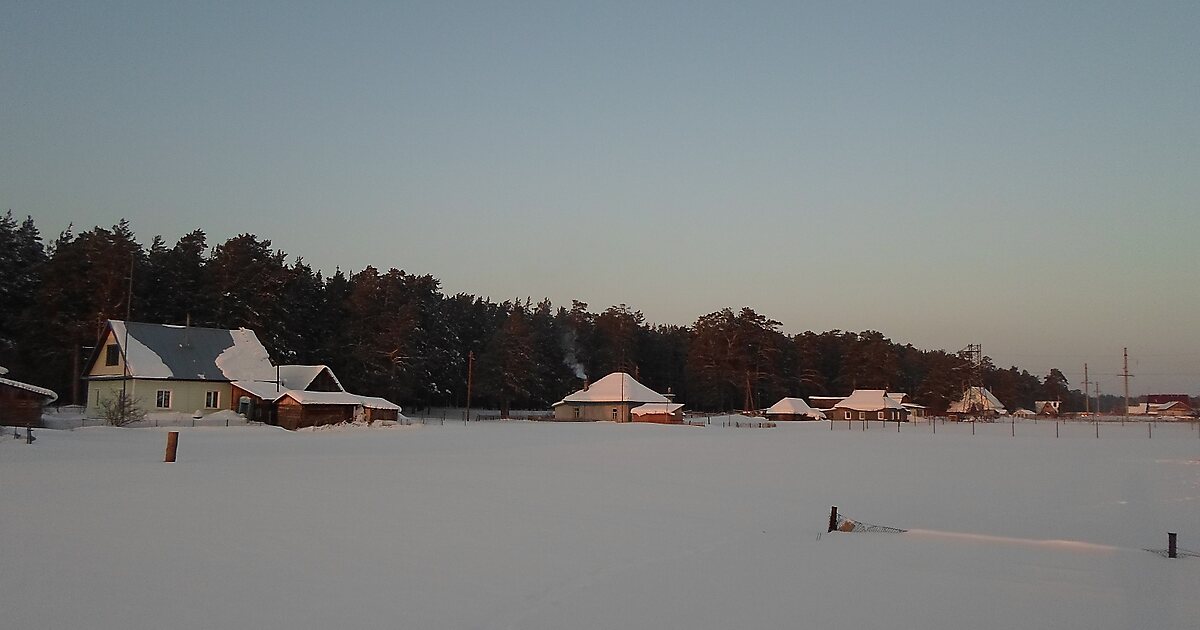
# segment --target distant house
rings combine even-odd
[[[553,405],[555,421],[603,421],[626,422],[632,421],[631,409],[646,404],[670,404],[671,400],[640,383],[627,373],[621,372],[614,372],[589,385],[585,384],[583,388],[566,396],[560,401]]]
[[[1061,401],[1053,400],[1055,401],[1035,401],[1034,411],[1037,415],[1041,416],[1058,417],[1060,414]]]
[[[42,427],[41,418],[44,407],[57,399],[57,394],[51,390],[4,377],[8,370],[0,366],[0,426]]]
[[[1007,410],[1004,406],[986,387],[971,386],[966,389],[962,397],[947,408],[947,416],[958,419],[971,418],[985,418],[992,419],[1008,414]]]
[[[1010,415],[1021,418],[1031,418],[1036,417],[1036,413],[1030,410],[1023,408],[1019,408]]]
[[[1166,402],[1158,403],[1147,402],[1145,403],[1131,403],[1127,412],[1130,415],[1162,417],[1188,417],[1193,415],[1193,410],[1187,403],[1177,400],[1170,400]]]
[[[397,419],[400,407],[386,400],[347,393],[328,366],[274,365],[253,330],[243,329],[232,330],[109,320],[85,372],[88,388],[86,414],[90,417],[102,417],[104,402],[118,398],[123,391],[148,412],[214,413],[226,409],[236,410],[250,419],[293,429],[354,419]]]
[[[834,405],[832,414],[826,414],[831,420],[868,420],[903,421],[908,419],[908,414],[903,405],[887,395],[886,390],[855,390],[850,396]]]
[[[820,410],[813,408],[801,398],[785,397],[767,409],[765,413],[771,420],[782,421],[808,421],[825,419],[826,414]]]
[[[926,416],[927,410],[925,406],[914,403],[911,398],[907,393],[888,392],[888,396],[901,403],[908,413],[910,418],[920,418]]]

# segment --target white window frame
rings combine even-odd
[[[885,418],[885,413],[884,411],[881,411],[877,412],[877,419],[880,420],[884,420]]]
[[[864,420],[866,419],[865,412],[859,410],[858,415],[858,419],[860,420]]]
[[[577,406],[573,407],[573,417],[578,420],[581,416],[581,408]]]
[[[155,406],[156,409],[172,409],[172,390],[166,389],[168,390],[157,390]],[[163,404],[164,398],[166,405]]]
[[[852,412],[848,410],[844,412],[846,421],[847,420],[851,420],[852,418]]]
[[[205,392],[205,409],[220,409],[220,390],[211,390]]]

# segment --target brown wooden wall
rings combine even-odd
[[[383,409],[365,408],[367,423],[372,423],[378,421],[398,421],[398,411],[393,409]]]
[[[45,398],[39,394],[23,389],[3,384],[0,384],[0,425],[11,426],[20,426],[41,427],[41,417]]]
[[[354,405],[330,405],[318,404],[302,405],[286,395],[277,402],[277,422],[279,426],[291,430],[307,427],[340,423],[353,419]]]

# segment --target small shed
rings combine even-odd
[[[41,419],[43,408],[57,399],[57,394],[48,389],[6,378],[0,377],[0,425],[30,427],[42,427]],[[7,370],[0,366],[0,374],[6,374]]]
[[[1036,417],[1036,413],[1030,410],[1023,408],[1019,408],[1012,413],[1013,416],[1026,419]]]
[[[825,413],[810,406],[801,398],[785,397],[767,409],[765,413],[771,420],[780,421],[808,421],[825,419]]]
[[[683,424],[683,403],[648,403],[632,408],[630,412],[633,422],[641,422],[665,424]]]
[[[831,419],[840,420],[868,420],[901,421],[907,420],[907,411],[899,402],[888,396],[885,390],[854,390],[851,395],[835,405]]]

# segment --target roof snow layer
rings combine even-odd
[[[252,330],[244,329],[230,330],[195,327],[189,327],[110,320],[110,326],[118,343],[122,345],[130,375],[136,378],[228,381],[241,380],[275,380],[275,370],[265,349]]]
[[[570,403],[611,403],[628,402],[651,403],[670,403],[669,399],[640,383],[627,373],[619,372],[614,372],[598,380],[586,389],[577,391],[567,396],[557,404]]]
[[[859,411],[879,411],[885,409],[903,409],[902,405],[894,399],[888,396],[885,390],[855,390],[852,394],[835,407]]]

